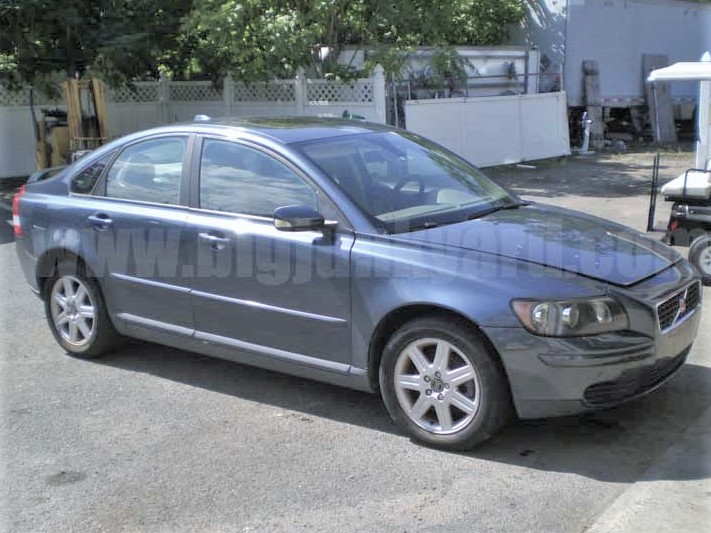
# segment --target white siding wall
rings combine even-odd
[[[35,167],[35,140],[29,107],[22,106],[7,108],[0,108],[0,177],[24,176],[30,173]]]

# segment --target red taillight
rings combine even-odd
[[[18,192],[14,196],[12,202],[12,210],[13,232],[15,237],[22,237],[24,234],[22,229],[20,215],[19,206],[21,198],[25,192],[26,186],[22,185]]]

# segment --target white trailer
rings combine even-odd
[[[540,50],[542,63],[548,70],[561,71],[569,106],[585,106],[583,61],[593,60],[598,62],[601,104],[606,107],[628,107],[646,104],[642,58],[643,54],[666,55],[671,63],[683,61],[698,61],[704,51],[711,49],[711,3],[676,0],[541,0],[534,2],[526,2],[528,12],[520,28],[511,30],[511,44],[536,45]],[[672,102],[679,104],[696,102],[697,86],[693,83],[675,83],[672,90]]]
[[[467,93],[458,96],[476,97],[481,96],[496,96],[516,94],[537,94],[539,90],[539,72],[540,54],[538,49],[527,46],[457,46],[452,47],[460,57],[467,79],[458,89]],[[399,75],[402,79],[411,81],[413,86],[418,86],[418,82],[428,79],[433,79],[435,73],[431,64],[433,57],[442,49],[429,46],[421,46],[407,53],[403,68]],[[356,68],[362,68],[364,61],[375,53],[371,50],[363,50],[358,47],[346,47],[339,52],[338,63]]]

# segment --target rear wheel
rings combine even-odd
[[[707,235],[703,235],[693,240],[689,252],[689,260],[697,269],[703,278],[704,284],[711,284],[711,236]]]
[[[471,329],[440,318],[423,318],[408,323],[395,333],[384,349],[380,371],[380,384],[382,397],[390,415],[397,424],[416,440],[441,448],[453,450],[466,450],[489,438],[503,426],[511,411],[507,384],[494,355],[488,349],[480,336]]]
[[[47,282],[45,296],[45,312],[48,323],[56,340],[66,351],[75,356],[85,358],[92,358],[102,355],[114,347],[118,336],[108,316],[99,286],[96,280],[86,275],[85,269],[81,263],[72,261],[61,261],[57,266],[53,275]]]

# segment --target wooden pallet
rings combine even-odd
[[[590,148],[597,150],[603,148],[605,135],[605,126],[603,118],[603,108],[600,93],[600,86],[598,62],[594,60],[583,60],[584,88],[586,107],[589,119],[593,120],[590,126]]]

